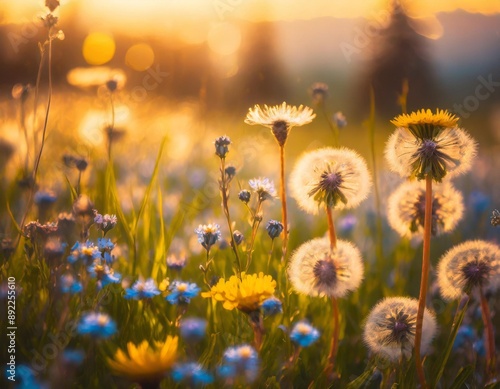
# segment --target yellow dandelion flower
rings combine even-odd
[[[299,107],[289,105],[284,102],[280,105],[270,107],[266,105],[262,108],[256,104],[254,108],[250,108],[245,120],[245,123],[252,125],[262,125],[271,129],[280,146],[284,145],[287,139],[290,130],[293,127],[301,126],[309,123],[316,117],[311,108],[300,105]]]
[[[146,341],[136,345],[131,342],[127,343],[127,354],[121,348],[116,351],[114,358],[109,358],[107,362],[115,374],[124,376],[134,382],[141,384],[141,386],[157,384],[163,379],[165,373],[176,361],[177,357],[178,341],[177,337],[168,336],[164,342],[155,342],[151,344]]]
[[[258,310],[260,306],[263,302],[274,294],[276,283],[270,275],[265,275],[261,272],[258,274],[248,274],[241,272],[241,279],[236,276],[231,276],[227,281],[220,279],[218,283],[212,287],[209,292],[202,293],[202,297],[208,298],[210,297],[217,301],[223,302],[223,307],[228,310],[236,308],[246,313],[249,313]]]
[[[428,110],[421,109],[420,111],[409,113],[411,114],[402,114],[390,121],[397,127],[401,127],[410,129],[415,126],[429,125],[429,127],[449,128],[457,126],[458,118],[454,115],[445,110],[439,110],[438,108],[434,114],[429,108]]]

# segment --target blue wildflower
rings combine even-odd
[[[207,251],[210,250],[211,246],[221,239],[220,225],[216,224],[209,224],[207,225],[199,225],[195,232],[198,236],[198,241]]]
[[[201,340],[205,337],[207,324],[206,320],[197,318],[189,318],[181,320],[180,325],[180,334],[184,340],[189,341],[197,341]]]
[[[274,239],[278,237],[282,232],[284,228],[282,223],[276,220],[269,220],[265,227],[268,234],[271,239]]]
[[[65,293],[75,294],[80,292],[84,289],[81,283],[75,280],[74,276],[71,274],[65,274],[60,277],[60,287],[62,292]]]
[[[57,196],[54,192],[50,191],[37,191],[34,196],[34,203],[38,206],[42,208],[45,208],[51,205],[57,200]]]
[[[336,125],[339,129],[341,129],[347,126],[347,120],[341,111],[334,113],[333,118],[333,120]]]
[[[44,384],[41,384],[37,381],[33,370],[25,364],[21,364],[16,367],[14,375],[19,383],[16,387],[16,389],[45,389],[48,387]],[[11,377],[13,375],[8,364],[5,371],[6,377]]]
[[[137,300],[151,298],[160,294],[161,292],[157,287],[155,281],[150,277],[149,279],[145,281],[141,279],[135,282],[131,288],[126,289],[126,293],[124,297],[127,299],[135,299]]]
[[[470,195],[469,199],[469,203],[475,214],[481,214],[489,210],[491,205],[491,198],[487,195],[482,192],[478,191],[473,191]]]
[[[467,342],[472,342],[474,338],[474,331],[472,327],[468,325],[463,325],[458,329],[456,337],[453,345],[453,349],[455,350],[459,348],[464,346]]]
[[[352,215],[347,215],[339,220],[339,228],[341,232],[345,234],[349,234],[351,233],[358,222],[356,216]]]
[[[96,259],[92,265],[87,268],[87,272],[88,271],[92,278],[97,278],[99,286],[103,287],[111,283],[119,283],[121,280],[121,276],[119,273],[115,273],[114,270],[104,263],[103,263],[101,259]]]
[[[290,339],[295,343],[302,347],[307,347],[311,345],[318,340],[320,335],[319,331],[312,326],[306,321],[301,321],[296,323],[292,330],[290,334]]]
[[[271,297],[267,299],[261,304],[261,307],[265,316],[273,316],[275,315],[283,312],[282,305],[281,301],[275,297]]]
[[[174,381],[179,382],[185,382],[189,385],[205,385],[209,384],[213,382],[213,377],[207,370],[203,369],[201,365],[197,363],[189,362],[190,363],[178,364],[173,367],[172,374]]]
[[[259,370],[259,360],[258,355],[255,349],[249,345],[240,345],[242,346],[230,347],[224,352],[223,361],[223,365],[218,370],[220,376],[229,379],[234,379],[240,376],[244,378],[248,382],[252,382],[257,378]]]
[[[101,253],[98,248],[92,242],[88,241],[85,243],[76,242],[72,248],[69,257],[68,255],[68,260],[70,263],[74,263],[80,260],[86,261],[88,263],[96,259],[101,258]]]
[[[104,238],[98,238],[97,243],[98,249],[102,252],[110,252],[114,249],[115,245],[110,239]]]
[[[486,350],[485,343],[483,339],[477,339],[473,344],[473,349],[477,354],[478,356],[483,357],[486,355]]]
[[[71,365],[77,366],[82,364],[85,358],[85,354],[82,350],[70,349],[65,349],[62,355],[64,362]]]
[[[104,339],[109,337],[113,335],[117,332],[117,328],[116,324],[110,317],[110,316],[104,313],[95,312],[91,312],[84,315],[78,324],[77,329],[78,333],[82,335],[90,335],[96,338],[100,338]]]
[[[170,294],[166,298],[167,301],[172,304],[188,304],[191,298],[195,297],[200,293],[200,289],[195,283],[191,283],[179,281],[173,281],[169,288]]]

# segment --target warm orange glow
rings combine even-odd
[[[99,32],[93,32],[88,35],[85,39],[83,44],[82,53],[85,60],[88,64],[93,65],[102,65],[108,62],[113,58],[115,51],[115,43],[113,38],[111,34]]]
[[[215,53],[222,55],[229,55],[235,53],[239,47],[241,43],[241,36],[240,29],[236,25],[228,23],[221,23],[213,26],[210,30],[208,36],[208,44],[211,50]]]
[[[128,49],[126,54],[125,61],[126,65],[133,69],[137,71],[142,71],[146,70],[153,64],[155,56],[153,50],[150,45],[144,43],[140,43],[132,46]]]

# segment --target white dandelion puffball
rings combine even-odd
[[[336,248],[332,250],[328,238],[316,238],[301,245],[293,254],[291,258],[288,270],[288,276],[294,288],[297,292],[312,296],[326,296],[341,297],[358,288],[363,278],[364,267],[359,250],[352,243],[338,239]]]
[[[344,209],[353,208],[360,204],[368,196],[371,186],[371,178],[364,160],[359,154],[352,150],[344,148],[323,148],[303,154],[296,163],[290,177],[290,192],[297,202],[300,208],[311,214],[318,214],[320,206],[327,206],[337,209]]]
[[[493,292],[497,291],[500,287],[500,247],[493,243],[479,240],[465,242],[454,247],[444,254],[440,260],[438,267],[438,283],[441,295],[448,300],[459,299],[463,293],[470,293],[474,288],[481,287]]]
[[[473,158],[476,154],[477,144],[464,130],[457,127],[444,129],[431,139],[418,139],[406,128],[399,127],[389,138],[385,148],[385,156],[391,170],[397,173],[404,178],[411,178],[424,179],[427,174],[431,174],[436,181],[440,182],[443,177],[451,178],[466,172],[470,170]]]
[[[389,224],[400,236],[409,238],[418,237],[423,237],[425,213],[425,195],[426,191],[424,182],[412,181],[408,181],[401,184],[391,195],[388,200],[388,218]],[[464,210],[463,199],[462,195],[449,183],[434,185],[432,192],[432,208],[431,235],[436,236],[453,231],[462,218]]]
[[[397,362],[403,357],[407,359],[411,357],[414,345],[418,306],[418,300],[412,298],[400,297],[391,297],[383,300],[376,305],[368,315],[365,326],[363,336],[365,343],[372,352],[381,356],[393,362]],[[422,329],[421,353],[425,354],[436,332],[436,320],[433,314],[425,308]]]

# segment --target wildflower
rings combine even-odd
[[[269,107],[265,104],[263,109],[259,105],[255,105],[253,109],[250,108],[245,120],[245,123],[252,125],[261,125],[270,128],[278,143],[282,147],[284,146],[291,128],[304,125],[309,123],[316,117],[311,108],[300,105],[299,107],[291,106],[284,102],[280,105]]]
[[[348,292],[357,289],[361,282],[363,277],[363,265],[360,252],[353,244],[347,241],[338,240],[336,247],[332,251],[329,238],[316,238],[303,244],[293,253],[288,270],[288,275],[293,286],[298,292],[313,296],[321,296],[342,297]]]
[[[276,192],[273,181],[271,181],[267,178],[257,178],[249,180],[249,184],[253,191],[258,194],[259,201],[264,201],[268,199],[272,199],[276,197]]]
[[[496,208],[495,210],[493,210],[491,218],[491,225],[495,227],[500,225],[500,210],[499,212]]]
[[[93,212],[95,217],[94,218],[94,222],[99,230],[102,230],[105,235],[107,232],[115,227],[117,223],[117,218],[115,215],[111,215],[107,214],[103,215],[99,214],[97,210],[94,209]]]
[[[479,215],[485,212],[490,208],[491,202],[491,197],[486,194],[476,190],[470,194],[468,204],[471,208],[475,214]]]
[[[457,299],[461,297],[463,293],[469,294],[475,288],[488,288],[492,293],[500,288],[500,248],[496,244],[479,240],[468,241],[453,247],[441,257],[438,267],[438,282],[441,294],[445,299],[450,300]]]
[[[247,190],[241,190],[238,195],[239,200],[245,203],[247,203],[249,202],[251,197],[251,193]]]
[[[233,179],[236,174],[236,168],[233,166],[227,166],[224,171],[225,173],[226,179],[228,184],[232,179]]]
[[[115,245],[110,239],[100,238],[98,238],[97,243],[98,250],[101,252],[102,256],[107,264],[112,264],[114,261],[114,256],[111,255],[111,251],[114,249]]]
[[[117,331],[116,323],[110,318],[110,316],[104,313],[95,312],[85,313],[78,324],[77,329],[78,333],[82,335],[90,335],[96,338],[104,339],[114,335]]]
[[[202,297],[206,298],[210,297],[217,301],[223,302],[223,307],[228,310],[236,308],[246,313],[250,313],[258,310],[260,306],[263,302],[274,294],[276,283],[270,275],[265,275],[261,272],[258,274],[247,274],[243,271],[240,278],[234,275],[230,277],[228,281],[220,279],[217,284],[213,286],[209,292],[202,293]]]
[[[217,138],[214,143],[215,147],[215,154],[221,158],[225,158],[229,150],[229,146],[231,142],[230,138],[226,136],[222,136],[218,138]]]
[[[177,359],[178,341],[177,337],[168,336],[164,342],[158,342],[150,343],[145,340],[137,346],[131,342],[127,343],[127,351],[120,349],[117,350],[113,358],[108,358],[107,363],[115,374],[127,377],[131,381],[139,383],[143,388],[148,387],[158,387],[166,372],[173,366]]]
[[[88,241],[85,243],[76,242],[71,249],[70,254],[67,259],[72,264],[79,260],[82,260],[88,263],[101,258],[101,253],[98,248],[92,242]]]
[[[469,342],[472,343],[475,338],[475,336],[473,328],[469,325],[463,325],[458,329],[456,337],[454,341],[453,348],[455,350],[462,347]]]
[[[196,297],[200,293],[200,288],[194,283],[190,283],[179,281],[173,281],[169,287],[170,294],[166,298],[167,301],[172,304],[188,304],[192,298]]]
[[[210,250],[211,246],[221,239],[220,225],[214,224],[202,225],[200,224],[198,228],[194,231],[198,236],[198,242],[208,251]]]
[[[85,158],[77,157],[70,155],[63,155],[63,162],[67,167],[72,168],[76,168],[77,170],[81,172],[85,171],[88,165],[88,163],[86,159]]]
[[[282,304],[280,300],[274,297],[271,297],[262,302],[261,307],[265,316],[273,316],[283,312]]]
[[[151,277],[145,281],[142,278],[136,281],[131,288],[126,289],[124,299],[134,299],[138,300],[152,298],[160,294],[161,292],[157,287],[155,282]]]
[[[45,244],[44,249],[44,255],[46,260],[50,262],[58,262],[62,257],[65,251],[66,245],[65,243],[61,243],[60,238],[50,237]]]
[[[65,274],[60,277],[60,287],[62,292],[65,293],[75,294],[80,292],[84,289],[81,283],[75,280],[74,276],[71,274]]]
[[[39,372],[36,372],[25,364],[21,364],[15,367],[16,374],[14,376],[16,378],[15,381],[19,381],[19,384],[15,385],[16,389],[48,389],[48,386],[37,381],[36,376]],[[6,375],[7,373],[7,378],[13,376],[9,371],[9,365],[5,371]]]
[[[333,118],[333,120],[336,125],[339,129],[341,129],[347,126],[347,120],[341,111],[334,113]]]
[[[317,83],[312,84],[309,90],[314,105],[320,105],[324,103],[328,96],[328,89],[329,89],[327,84],[319,82],[315,82]]]
[[[308,322],[303,320],[295,324],[290,334],[290,339],[301,347],[307,347],[311,345],[317,341],[320,335],[319,331],[308,323]]]
[[[321,205],[338,209],[351,208],[355,207],[368,196],[371,185],[371,179],[365,161],[354,151],[344,148],[322,148],[305,154],[298,160],[291,174],[290,181],[291,194],[296,200],[300,208],[308,213],[317,214]]]
[[[416,321],[418,306],[418,300],[404,297],[392,297],[385,299],[377,304],[370,313],[367,319],[364,331],[364,341],[373,353],[379,354],[391,361],[395,362],[402,358],[410,359],[415,340]],[[425,354],[436,332],[436,321],[434,315],[427,309],[425,308],[422,331],[422,335],[421,352]]]
[[[53,204],[57,199],[57,195],[52,191],[37,191],[34,196],[34,203],[41,208],[47,208]]]
[[[71,365],[78,366],[82,364],[85,358],[85,354],[82,350],[70,349],[65,349],[62,355],[63,361],[67,364]]]
[[[195,385],[205,385],[209,384],[213,382],[213,377],[207,370],[203,369],[201,365],[197,363],[190,362],[190,363],[179,364],[174,366],[172,370],[172,378],[177,382],[185,382],[188,386]]]
[[[259,360],[258,355],[255,349],[249,345],[240,345],[242,346],[230,347],[224,353],[223,360],[223,364],[219,369],[219,374],[225,378],[234,379],[241,375],[249,384],[257,378],[259,370]]]
[[[121,276],[119,273],[115,273],[114,270],[104,263],[99,259],[96,259],[91,266],[90,265],[87,269],[92,278],[96,278],[98,280],[98,284],[100,288],[112,283],[119,283],[121,280]]]
[[[391,122],[398,127],[388,140],[385,151],[385,155],[391,169],[405,178],[416,178],[421,181],[429,174],[435,182],[440,182],[446,176],[451,177],[464,173],[470,169],[472,160],[476,153],[477,146],[474,140],[463,130],[455,126],[458,119],[446,111],[438,111],[434,114],[429,110],[422,110],[408,115],[400,115]]]
[[[20,100],[21,102],[25,102],[28,97],[30,92],[32,88],[30,84],[15,84],[12,89],[12,93],[11,91],[12,97],[16,100]]]
[[[46,240],[51,236],[56,234],[58,231],[58,225],[55,223],[50,223],[42,224],[37,221],[32,221],[23,226],[22,233],[25,237],[33,241],[37,239]]]
[[[197,341],[201,340],[205,337],[206,333],[207,321],[203,319],[193,318],[188,318],[180,321],[180,333],[183,339],[187,341]]]
[[[235,230],[233,233],[234,242],[238,245],[242,243],[244,239],[244,235],[238,230]]]
[[[273,239],[277,238],[282,232],[284,228],[282,223],[278,221],[274,220],[270,220],[266,225],[266,231],[267,231],[270,238]]]
[[[424,232],[425,206],[425,198],[426,192],[425,183],[412,181],[414,182],[405,182],[394,192],[390,196],[388,202],[388,218],[390,226],[402,236],[413,237],[415,236],[422,237]],[[456,191],[450,183],[444,183],[434,187],[432,194],[433,198],[432,203],[431,235],[435,236],[452,231],[462,218],[464,209],[462,194]]]
[[[45,0],[45,4],[48,9],[52,12],[58,7],[59,7],[60,3],[59,0]]]
[[[357,218],[353,215],[347,215],[339,220],[338,225],[339,223],[339,229],[342,233],[346,234],[350,234],[351,233],[358,222]]]
[[[165,296],[168,292],[168,288],[170,284],[170,281],[168,277],[164,279],[159,283],[158,288],[162,294],[163,295]]]
[[[168,256],[166,260],[167,267],[171,269],[179,271],[183,269],[185,267],[187,259],[186,255],[183,253],[179,255],[173,254]]]

